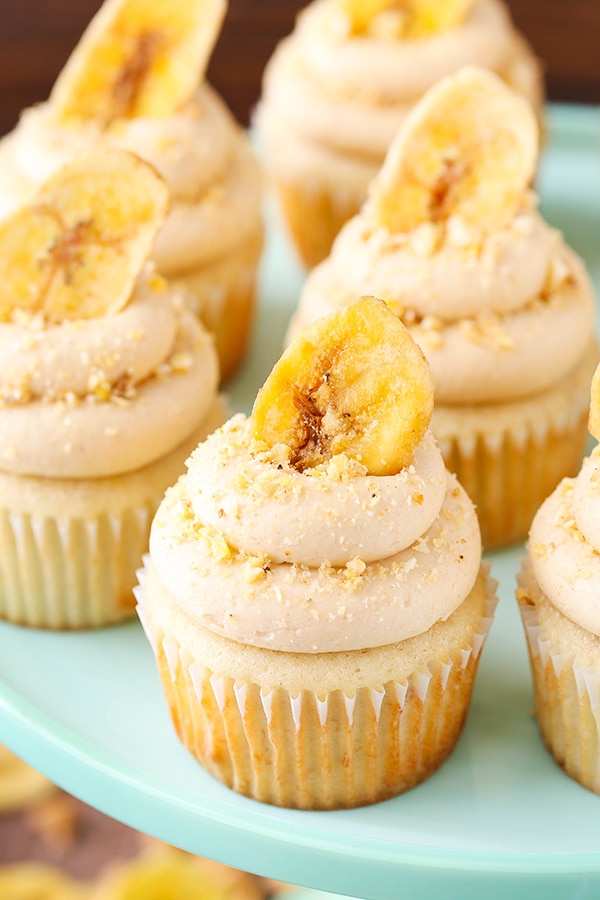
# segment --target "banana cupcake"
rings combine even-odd
[[[290,338],[309,322],[353,301],[357,294],[370,293],[383,298],[406,325],[429,359],[436,387],[436,402],[432,426],[447,465],[470,495],[478,510],[485,547],[490,548],[525,538],[535,510],[563,476],[577,472],[585,447],[589,386],[597,361],[594,291],[582,261],[540,216],[529,186],[537,158],[537,123],[529,105],[487,70],[470,67],[439,82],[416,107],[396,137],[361,212],[342,229],[329,258],[313,270],[306,281],[289,332]]]
[[[597,445],[585,459],[576,477],[564,479],[537,511],[531,527],[526,556],[522,558],[518,582],[517,598],[525,630],[533,679],[537,720],[545,746],[568,774],[590,791],[600,794],[600,723],[598,717],[600,689],[600,449]],[[589,428],[594,438],[600,441],[600,366],[592,380]]]
[[[541,117],[544,91],[540,67],[530,47],[513,25],[503,0],[314,0],[299,14],[294,32],[279,44],[265,71],[257,122],[265,153],[266,162],[279,196],[283,216],[302,260],[309,268],[326,257],[341,226],[359,210],[366,197],[368,186],[379,170],[391,142],[410,110],[437,81],[466,65],[487,66],[530,101]]]
[[[259,393],[249,419],[239,413],[198,447],[188,462],[188,471],[166,494],[151,528],[150,553],[140,579],[139,614],[155,654],[172,721],[183,744],[210,773],[241,794],[272,804],[307,809],[355,807],[389,798],[415,786],[440,766],[456,744],[466,717],[481,649],[495,606],[494,587],[483,564],[477,517],[465,492],[447,471],[428,428],[433,401],[430,368],[408,332],[383,302],[370,296],[309,327],[279,360]]]
[[[162,4],[152,0],[106,0],[88,27],[57,80],[48,100],[24,111],[16,128],[0,142],[0,212],[7,212],[27,201],[50,175],[68,161],[100,145],[125,147],[153,164],[168,184],[172,205],[152,251],[160,271],[185,294],[188,303],[215,338],[223,380],[238,367],[246,347],[254,308],[256,273],[263,245],[262,202],[262,176],[247,136],[218,95],[204,79],[204,73],[226,9],[225,0],[179,0]]]
[[[226,417],[216,393],[219,369],[213,340],[147,258],[166,214],[169,191],[151,166],[124,150],[106,149],[72,162],[51,177],[32,202],[0,223],[0,617],[20,624],[53,628],[84,628],[118,621],[134,615],[132,591],[139,562],[147,547],[150,522],[166,487],[176,479],[193,447]]]

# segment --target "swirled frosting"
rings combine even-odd
[[[259,110],[258,123],[268,149],[270,164],[278,171],[329,165],[334,184],[346,178],[361,180],[367,167],[372,178],[407,113],[431,86],[445,76],[466,65],[479,65],[492,70],[539,109],[542,92],[539,68],[531,52],[510,21],[506,7],[498,0],[477,0],[463,23],[451,30],[414,41],[388,33],[352,36],[334,0],[315,0],[299,15],[294,32],[280,44],[265,70],[262,101]]]
[[[48,323],[42,317],[14,315],[12,320],[0,322],[0,468],[3,472],[50,477],[84,478],[118,474],[139,468],[173,450],[200,425],[215,397],[219,370],[212,340],[179,299],[148,265],[140,276],[131,302],[119,312],[99,318]]]
[[[408,234],[394,234],[373,224],[367,206],[343,228],[334,244],[331,255],[309,274],[300,297],[298,310],[288,332],[290,339],[310,321],[343,307],[364,293],[384,298],[403,321],[428,358],[436,386],[436,403],[451,405],[518,399],[548,388],[572,370],[584,357],[594,331],[595,303],[592,285],[581,260],[566,246],[560,234],[544,223],[528,197],[521,211],[503,228],[490,234],[478,233],[455,216],[442,225],[426,223]]]
[[[528,548],[534,575],[543,592],[559,611],[586,630],[600,637],[600,450],[597,446],[590,456],[585,459],[578,477],[564,479],[553,493],[540,507],[531,526]]]
[[[410,465],[395,476],[372,476],[345,457],[334,457],[327,466],[300,473],[286,462],[285,455],[260,452],[251,444],[249,420],[238,414],[199,446],[188,461],[188,471],[166,495],[151,527],[150,554],[155,572],[177,606],[201,626],[239,642],[272,649],[299,652],[326,652],[382,646],[423,633],[439,620],[446,620],[470,592],[479,571],[481,548],[478,525],[473,506],[453,476],[446,472],[433,439],[427,435]]]
[[[247,138],[223,102],[205,82],[187,104],[168,117],[120,120],[104,131],[93,121],[69,125],[59,122],[50,100],[25,110],[13,132],[0,142],[0,213],[7,213],[28,199],[49,176],[69,161],[104,142],[135,152],[154,166],[169,185],[172,200],[171,211],[159,235],[154,256],[161,270],[167,275],[190,266],[200,265],[241,244],[261,228],[261,176]]]

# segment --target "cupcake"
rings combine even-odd
[[[149,552],[138,590],[140,617],[153,648],[173,724],[182,743],[208,772],[236,791],[265,803],[304,809],[348,808],[380,801],[412,788],[438,768],[455,746],[466,718],[482,644],[492,619],[495,589],[481,560],[480,534],[472,504],[454,477],[447,472],[428,428],[433,398],[430,371],[418,347],[383,302],[370,297],[310,326],[278,361],[258,395],[250,418],[236,414],[192,453],[186,474],[168,491],[153,521]]]
[[[106,149],[74,161],[50,178],[32,202],[0,223],[0,531],[3,551],[0,558],[0,617],[16,623],[51,628],[84,628],[118,621],[134,615],[132,592],[136,569],[147,546],[150,522],[166,487],[178,476],[191,449],[226,417],[216,393],[219,369],[212,339],[173,290],[146,260],[166,214],[168,191],[162,180],[148,164],[124,150]]]
[[[171,196],[170,210],[153,249],[153,256],[162,274],[177,286],[208,330],[215,335],[223,380],[238,367],[246,347],[255,301],[256,272],[263,245],[263,228],[261,214],[262,178],[247,137],[222,100],[204,79],[204,72],[226,8],[225,0],[179,0],[162,5],[143,0],[107,0],[93,19],[58,78],[48,100],[24,111],[16,128],[0,142],[0,212],[6,213],[30,198],[49,175],[76,156],[101,145],[124,147],[151,162],[167,182]]]
[[[518,580],[517,598],[523,622],[529,652],[538,725],[545,745],[565,772],[587,789],[600,795],[600,724],[598,718],[600,675],[600,591],[600,449],[598,444],[584,460],[576,477],[563,479],[537,512],[531,525],[526,554],[522,559]],[[600,439],[600,366],[592,381],[589,427],[594,439]]]
[[[585,448],[589,385],[597,360],[594,292],[583,262],[541,216],[529,186],[537,158],[537,123],[529,105],[487,70],[469,67],[439,82],[415,108],[396,137],[360,213],[347,223],[335,242],[331,255],[311,272],[304,285],[288,340],[308,323],[353,301],[359,292],[381,296],[406,325],[429,359],[437,391],[432,427],[448,467],[455,472],[477,507],[486,549],[524,539],[536,509],[562,477],[576,473]]]
[[[466,65],[487,66],[532,103],[541,118],[543,87],[540,67],[530,47],[513,26],[506,5],[498,0],[314,0],[299,14],[294,32],[279,44],[265,71],[257,121],[267,164],[278,193],[284,219],[303,262],[310,268],[326,257],[341,226],[359,210],[366,197],[368,186],[379,170],[391,142],[408,113],[434,83]]]

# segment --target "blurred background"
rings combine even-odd
[[[46,98],[55,79],[89,20],[99,7],[102,0],[0,0],[0,135],[13,127],[22,108]],[[599,104],[600,100],[600,0],[507,0],[515,22],[528,38],[545,65],[549,98],[553,100]],[[305,4],[304,0],[230,0],[227,17],[208,71],[209,79],[225,99],[243,124],[248,124],[250,113],[259,95],[261,76],[266,61],[280,38],[291,31],[296,14]]]

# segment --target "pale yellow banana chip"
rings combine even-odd
[[[476,0],[338,0],[339,6],[351,24],[351,32],[356,35],[366,34],[373,32],[377,33],[376,19],[383,14],[391,14],[396,16],[399,36],[410,38],[420,38],[449,30],[463,23]]]
[[[0,897],[4,900],[82,900],[89,895],[87,890],[49,865],[39,863],[27,862],[0,867]]]
[[[377,475],[395,474],[408,465],[430,422],[433,404],[433,381],[425,357],[404,326],[384,302],[372,297],[363,297],[354,303],[309,325],[287,349],[258,393],[252,413],[252,436],[269,447],[282,444],[290,448],[290,462],[301,471],[324,463],[341,453],[363,464],[369,473]]]
[[[167,900],[167,898],[191,900],[260,900],[261,894],[250,876],[240,873],[240,877],[230,878],[225,866],[219,867],[200,858],[178,851],[165,848],[163,852],[150,853],[130,862],[120,865],[101,878],[93,892],[91,900]]]
[[[6,812],[18,810],[32,804],[56,790],[55,786],[44,776],[5,748],[0,746],[0,812]]]
[[[89,25],[58,78],[51,93],[51,101],[60,120],[93,120],[105,128],[117,119],[140,117],[159,117],[169,115],[188,99],[202,80],[226,11],[226,0],[106,0]]]
[[[591,385],[591,398],[588,428],[592,436],[598,441],[600,441],[600,367],[599,365],[594,374]]]
[[[521,206],[533,176],[538,156],[538,126],[534,113],[527,101],[508,88],[499,77],[484,69],[468,67],[438,82],[411,112],[389,149],[383,166],[370,187],[370,206],[374,219],[393,233],[408,232],[426,222],[444,222],[454,214],[488,232],[505,225]]]
[[[154,169],[134,155],[122,150],[106,149],[71,162],[49,179],[31,203],[0,223],[0,319],[10,318],[16,310],[41,314],[51,322],[71,318],[90,318],[119,311],[129,300],[137,277],[153,246],[156,235],[166,216],[168,204],[168,188]]]

